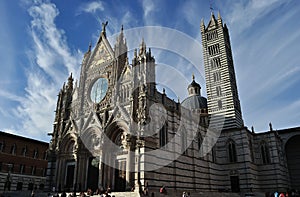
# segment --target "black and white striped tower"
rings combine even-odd
[[[219,12],[217,19],[215,17],[213,11],[212,11],[210,20],[206,27],[202,18],[200,27],[202,36],[203,55],[204,63],[206,84],[208,107],[208,114],[213,115],[223,116],[226,118],[222,129],[240,128],[244,126],[238,93],[232,54],[229,33],[226,24],[223,25],[222,19]],[[215,124],[223,124],[218,122]]]

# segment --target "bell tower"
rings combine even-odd
[[[204,64],[208,105],[208,112],[210,115],[225,116],[225,121],[223,125],[223,130],[225,129],[240,128],[244,126],[238,93],[232,54],[229,33],[226,24],[223,25],[222,19],[219,12],[217,19],[215,17],[213,11],[209,22],[206,27],[202,18],[200,28],[201,29],[203,53]],[[215,123],[221,125],[223,121]]]

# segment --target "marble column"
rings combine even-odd
[[[99,164],[98,168],[99,172],[98,181],[98,188],[102,188],[103,186],[103,173],[102,158],[102,154],[100,154],[99,159]]]
[[[128,151],[126,161],[126,189],[131,189],[132,185],[133,186],[131,182],[132,166],[131,168],[132,164],[132,157],[131,146],[132,146],[131,142],[127,142],[127,147]]]

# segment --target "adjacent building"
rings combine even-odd
[[[49,143],[44,142],[16,135],[15,135],[0,131],[0,191],[9,191],[22,190],[30,190],[37,189],[44,190],[46,182],[47,156],[47,151]]]

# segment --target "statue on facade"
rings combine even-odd
[[[104,32],[105,34],[106,30],[106,26],[108,25],[108,21],[104,22],[106,23],[102,22],[102,32]]]

